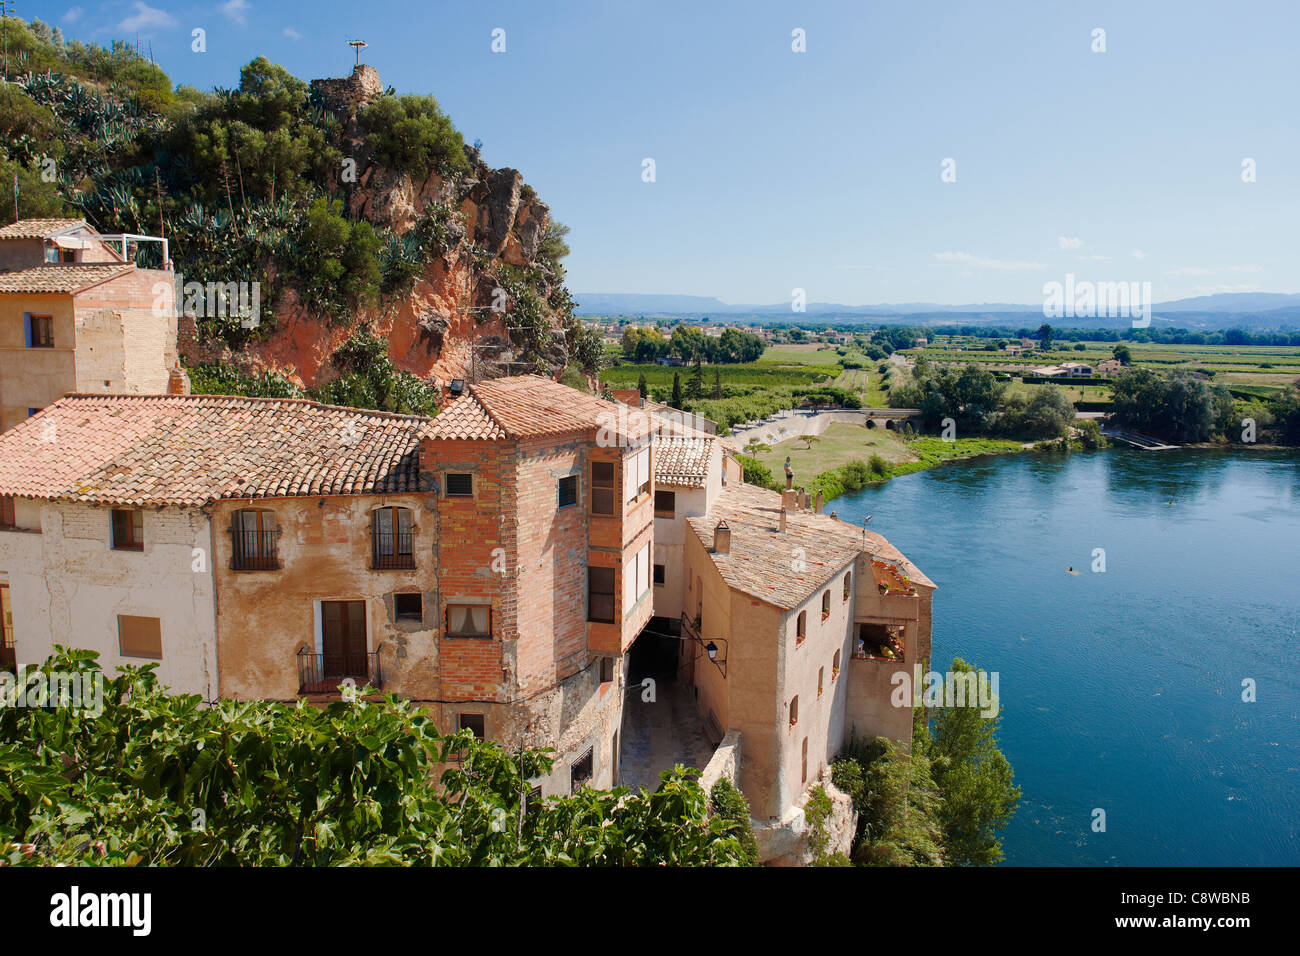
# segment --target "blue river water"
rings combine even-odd
[[[1023,792],[1019,809],[1002,836],[1008,865],[1300,865],[1300,454],[1291,451],[1111,450],[1088,453],[1033,453],[973,459],[906,476],[837,499],[831,506],[845,520],[870,522],[935,581],[932,669],[945,671],[954,656],[999,674],[1003,714],[998,737]],[[1105,810],[1105,832],[1093,831],[1095,809]],[[1255,701],[1243,701],[1244,681],[1253,681]],[[1093,571],[1096,548],[1104,551],[1104,571]]]

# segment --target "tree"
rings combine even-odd
[[[1037,337],[1039,340],[1041,349],[1048,350],[1052,347],[1053,334],[1053,330],[1050,324],[1044,323],[1039,328],[1037,332]]]
[[[529,799],[527,781],[550,773],[554,760],[546,750],[507,751],[497,742],[476,740],[469,731],[441,735],[425,712],[389,694],[335,702],[322,707],[227,700],[208,708],[197,695],[165,694],[153,665],[123,667],[104,683],[102,714],[66,706],[0,708],[0,842],[11,865],[318,866],[363,865],[490,866],[546,865],[633,866],[743,865],[751,859],[731,801],[713,817],[696,772],[679,767],[664,772],[656,792],[583,789],[572,796]],[[57,649],[43,670],[102,677],[94,652]]]
[[[715,368],[713,389],[711,397],[716,400],[724,398],[719,368]]]
[[[640,397],[644,402],[648,395],[648,387],[646,377],[644,372],[640,372],[638,380],[638,390]]]
[[[943,827],[945,853],[949,863],[959,865],[994,865],[1003,859],[999,833],[1009,821],[1020,799],[1021,789],[1013,784],[1012,769],[997,745],[997,731],[1001,716],[986,717],[977,706],[944,706],[933,710],[933,734],[922,722],[916,729],[913,752],[929,757],[934,780],[941,794],[940,821]],[[954,660],[951,670],[954,675],[978,673],[975,669],[959,658]]]
[[[939,818],[939,794],[931,773],[931,764],[927,755],[914,749],[911,755],[901,752],[891,740],[882,737],[866,742],[853,736],[843,754],[832,763],[832,782],[851,798],[859,818],[853,854],[854,863],[867,866],[938,866],[944,863],[943,833]]]
[[[432,96],[405,95],[400,97],[384,96],[372,101],[360,114],[361,123],[370,134],[376,162],[394,170],[425,177],[431,172],[457,172],[469,170],[469,162],[465,155],[463,138]]]
[[[799,440],[804,441],[806,449],[811,450],[814,443],[820,442],[820,437],[812,434],[804,434],[799,436]]]
[[[1124,344],[1118,344],[1112,348],[1112,356],[1124,366],[1130,365],[1132,361],[1132,357],[1131,352],[1128,346]]]
[[[692,400],[698,400],[704,397],[705,386],[701,358],[697,355],[695,359],[690,377],[687,384],[686,393],[688,398]]]
[[[678,409],[682,409],[683,405],[683,400],[681,384],[680,373],[674,372],[672,391],[670,402],[671,407]]]
[[[703,357],[706,350],[706,338],[699,327],[680,324],[674,328],[670,341],[670,348],[672,353],[678,356],[685,362],[694,361]]]

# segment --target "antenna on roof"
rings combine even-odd
[[[360,60],[360,54],[362,49],[368,46],[367,42],[360,40],[348,40],[348,45],[352,46],[356,53],[356,65],[359,66]]]

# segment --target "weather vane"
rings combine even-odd
[[[356,65],[359,66],[360,60],[360,54],[362,49],[368,46],[367,42],[360,40],[349,40],[348,44],[354,48],[356,52]]]

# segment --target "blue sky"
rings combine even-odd
[[[128,0],[73,4],[19,2],[18,14],[61,26],[67,37],[97,42],[138,36],[177,84],[234,86],[240,65],[262,53],[303,78],[347,75],[352,65],[351,36],[370,43],[362,58],[401,92],[433,93],[469,141],[482,138],[488,163],[518,168],[572,231],[569,286],[575,291],[713,294],[728,302],[777,303],[801,287],[809,300],[850,304],[893,302],[1041,302],[1043,282],[1077,279],[1151,281],[1155,301],[1225,291],[1300,292],[1300,133],[1297,129],[1300,60],[1294,49],[1300,6],[1293,2],[929,2],[513,2],[230,2],[205,4]],[[207,30],[207,52],[191,53],[191,29]],[[493,29],[505,29],[506,52],[491,51]],[[806,34],[806,53],[791,51],[796,27]],[[941,181],[942,163],[956,162],[956,182]],[[655,182],[641,181],[645,158],[655,160]],[[1105,53],[1093,52],[1095,28],[1105,29]],[[1256,182],[1241,180],[1245,159],[1254,159]]]

